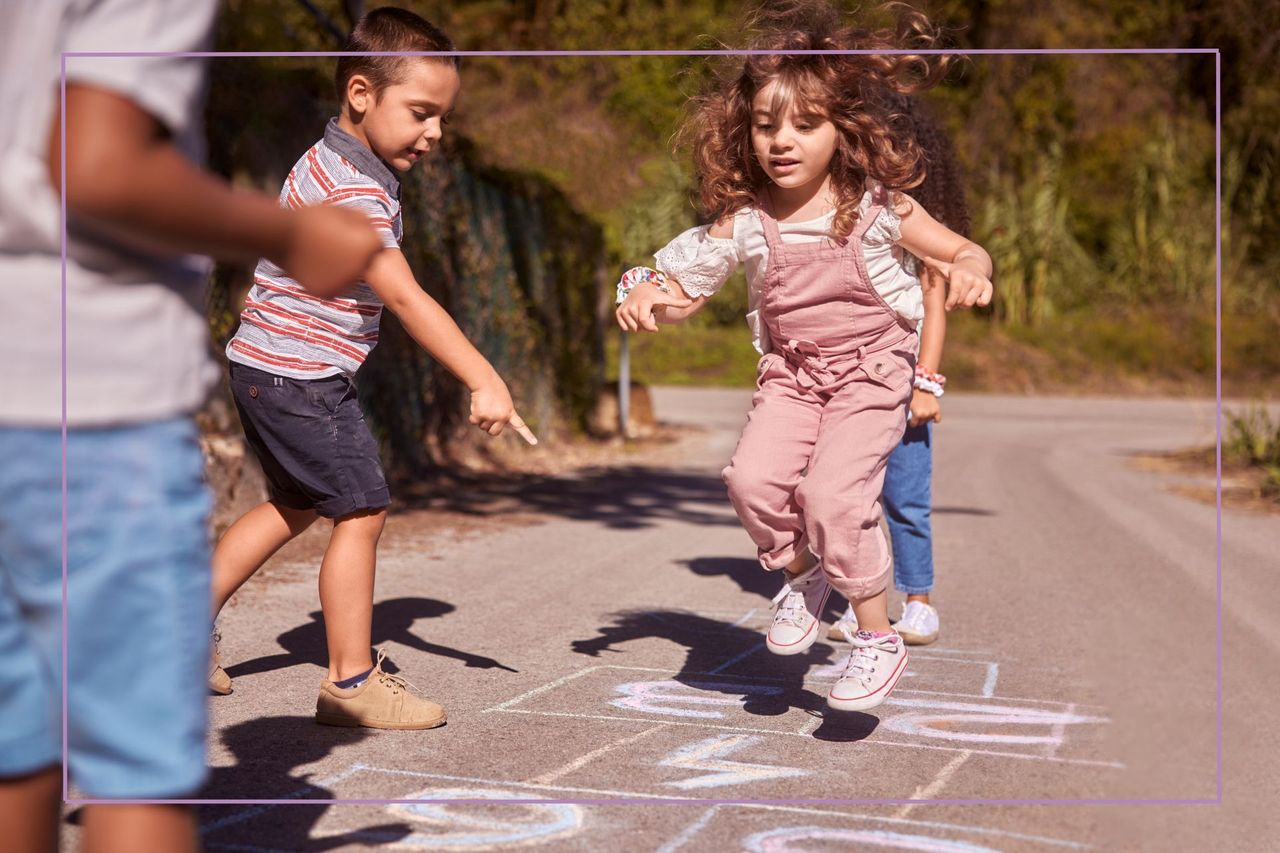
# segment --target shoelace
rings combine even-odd
[[[803,592],[793,590],[788,583],[774,598],[772,603],[777,607],[776,616],[776,621],[800,627],[802,615],[807,613],[804,604],[804,596]]]
[[[805,616],[809,615],[804,600],[804,591],[795,587],[802,582],[806,587],[812,582],[813,574],[821,568],[815,567],[800,577],[786,583],[776,596],[772,599],[772,603],[776,608],[776,621],[792,625],[796,627],[801,627]]]
[[[897,653],[899,640],[895,639],[895,633],[866,640],[860,638],[849,630],[846,625],[838,625],[843,636],[853,647],[840,679],[853,678],[865,685],[869,683],[871,676],[875,671],[875,664],[879,661],[879,651]]]
[[[382,662],[386,656],[385,650],[379,648],[374,670],[374,674],[380,682],[392,688],[393,694],[401,691],[408,692],[412,689],[418,689],[408,679],[400,675],[384,672],[381,667]]]

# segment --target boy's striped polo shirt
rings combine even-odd
[[[225,349],[228,359],[279,375],[302,379],[354,374],[377,342],[383,304],[367,283],[361,282],[335,298],[324,299],[309,294],[273,263],[263,258],[257,266],[238,330]],[[402,235],[398,179],[393,171],[364,144],[338,127],[337,118],[330,120],[323,138],[302,156],[286,178],[280,196],[281,205],[291,208],[321,204],[343,205],[366,213],[387,247],[398,248]]]

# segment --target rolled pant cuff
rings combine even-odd
[[[829,584],[838,592],[851,602],[875,596],[887,589],[891,578],[891,568],[887,566],[875,575],[860,577],[850,577],[834,574],[832,570],[824,564],[824,570]]]
[[[774,571],[785,568],[801,554],[808,549],[808,538],[802,538],[796,542],[770,552],[759,549],[759,560],[763,568],[769,571]]]

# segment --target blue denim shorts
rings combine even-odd
[[[367,426],[353,383],[343,375],[310,380],[283,377],[231,361],[229,382],[248,444],[258,458],[268,482],[272,500],[292,509],[314,509],[321,517],[338,518],[362,510],[383,508],[390,504],[389,491],[380,461],[377,442]]]
[[[134,426],[69,431],[67,451],[67,755],[73,783],[92,798],[167,798],[193,795],[204,779],[209,625],[209,498],[194,424],[187,418]],[[0,428],[0,637],[0,776],[19,776],[59,764],[62,756],[62,536],[61,437],[59,429]]]

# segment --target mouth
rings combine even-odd
[[[407,149],[405,153],[405,158],[412,163],[424,157],[428,154],[430,149]]]
[[[769,161],[771,167],[774,171],[785,174],[796,169],[800,165],[800,161],[790,158],[770,158]]]

